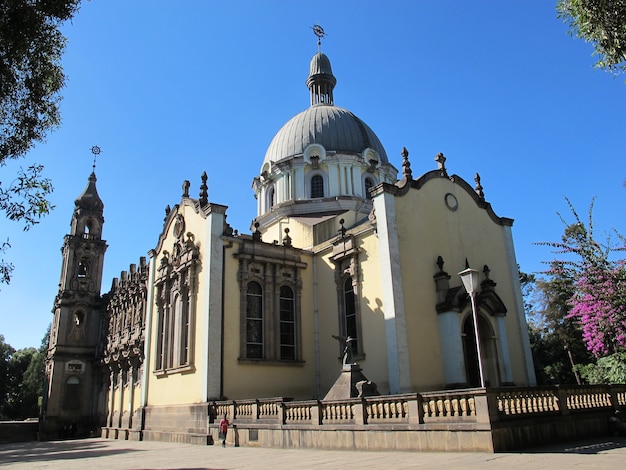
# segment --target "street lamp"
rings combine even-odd
[[[480,384],[483,389],[485,386],[483,372],[481,348],[479,333],[477,313],[475,303],[475,297],[476,291],[479,285],[479,273],[477,270],[467,267],[466,269],[458,273],[461,278],[465,288],[470,297],[472,310],[473,319],[478,361],[478,365],[480,376]]]

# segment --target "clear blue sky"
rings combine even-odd
[[[437,167],[433,156],[443,151],[449,173],[459,175],[472,185],[475,172],[481,175],[485,196],[499,216],[514,218],[513,234],[522,271],[540,271],[551,250],[532,243],[559,239],[563,229],[557,211],[571,220],[564,196],[569,197],[584,218],[594,196],[597,237],[614,227],[625,234],[626,124],[626,77],[617,78],[593,68],[592,46],[568,36],[565,25],[556,17],[555,0],[314,1],[94,0],[84,3],[79,14],[63,28],[69,42],[63,63],[68,79],[61,108],[63,125],[18,164],[42,163],[56,187],[52,199],[57,209],[26,234],[19,225],[0,219],[0,236],[12,240],[8,256],[16,266],[10,286],[0,285],[0,332],[14,348],[38,347],[49,323],[60,274],[63,237],[68,233],[75,199],[85,188],[92,164],[90,149],[95,144],[103,149],[96,168],[98,191],[105,204],[104,237],[108,242],[102,292],[108,292],[112,280],[155,246],[162,226],[165,206],[180,202],[182,181],[191,180],[191,195],[197,198],[202,171],[207,170],[210,201],[228,206],[228,222],[246,234],[257,208],[251,187],[272,137],[287,120],[309,106],[309,96],[305,84],[310,59],[318,50],[310,25],[320,23],[328,34],[321,49],[330,57],[336,79],[335,104],[353,111],[377,133],[395,167],[401,168],[401,147],[408,148],[414,177]],[[1,168],[1,181],[8,181],[16,165]]]

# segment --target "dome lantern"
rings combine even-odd
[[[306,84],[310,91],[311,102],[311,106],[321,104],[334,105],[333,90],[336,84],[336,79],[333,74],[329,58],[324,54],[319,52],[313,56],[310,65],[310,72]]]

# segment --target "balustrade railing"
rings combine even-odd
[[[415,396],[410,397],[406,396],[384,396],[380,397],[372,397],[367,399],[364,406],[366,414],[366,419],[368,424],[381,423],[408,423],[409,419],[409,404],[410,398],[415,399]]]
[[[506,420],[526,417],[565,414],[580,412],[601,411],[626,406],[626,385],[601,386],[545,387],[515,387],[484,389],[471,389],[413,394],[380,396],[328,401],[293,401],[283,398],[225,401],[213,402],[210,406],[210,415],[217,418],[227,414],[237,423],[264,423],[268,424],[320,426],[329,425],[391,425],[395,426],[439,423],[443,424],[488,422],[494,419]]]
[[[543,413],[554,413],[560,411],[558,395],[554,389],[527,388],[521,389],[502,389],[495,392],[499,414],[506,416],[513,416]]]
[[[354,424],[354,419],[355,417],[354,408],[359,405],[352,400],[350,401],[341,401],[321,402],[321,415],[323,424]]]
[[[476,391],[457,391],[453,392],[432,392],[421,395],[422,399],[423,423],[442,421],[446,422],[453,421],[462,421],[460,422],[474,421],[476,417],[476,405],[475,401]]]

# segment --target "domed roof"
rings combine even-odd
[[[268,162],[275,162],[291,157],[303,154],[306,147],[312,144],[322,145],[326,151],[350,154],[362,154],[365,149],[370,148],[377,152],[381,163],[388,163],[387,155],[380,141],[373,131],[361,120],[348,110],[334,106],[333,90],[336,83],[336,79],[333,74],[329,58],[321,52],[317,52],[311,60],[309,74],[306,84],[310,91],[311,107],[292,118],[276,134],[267,150],[262,167]]]
[[[326,74],[332,77],[332,79],[336,84],[336,80],[333,75],[331,66],[329,58],[324,54],[320,52],[314,55],[311,61],[310,66],[309,81],[313,77],[319,74]]]
[[[98,194],[96,187],[96,182],[97,180],[94,172],[92,172],[88,179],[88,183],[85,189],[79,197],[75,201],[75,205],[77,209],[79,208],[98,211],[103,209],[104,205]]]
[[[361,154],[367,147],[377,151],[381,163],[388,163],[387,155],[380,141],[373,131],[361,120],[348,110],[331,105],[319,104],[311,107],[293,117],[280,129],[271,142],[266,153],[264,162],[275,162],[290,157],[303,154],[305,148],[313,143],[322,145],[327,151],[333,151],[350,154]]]

